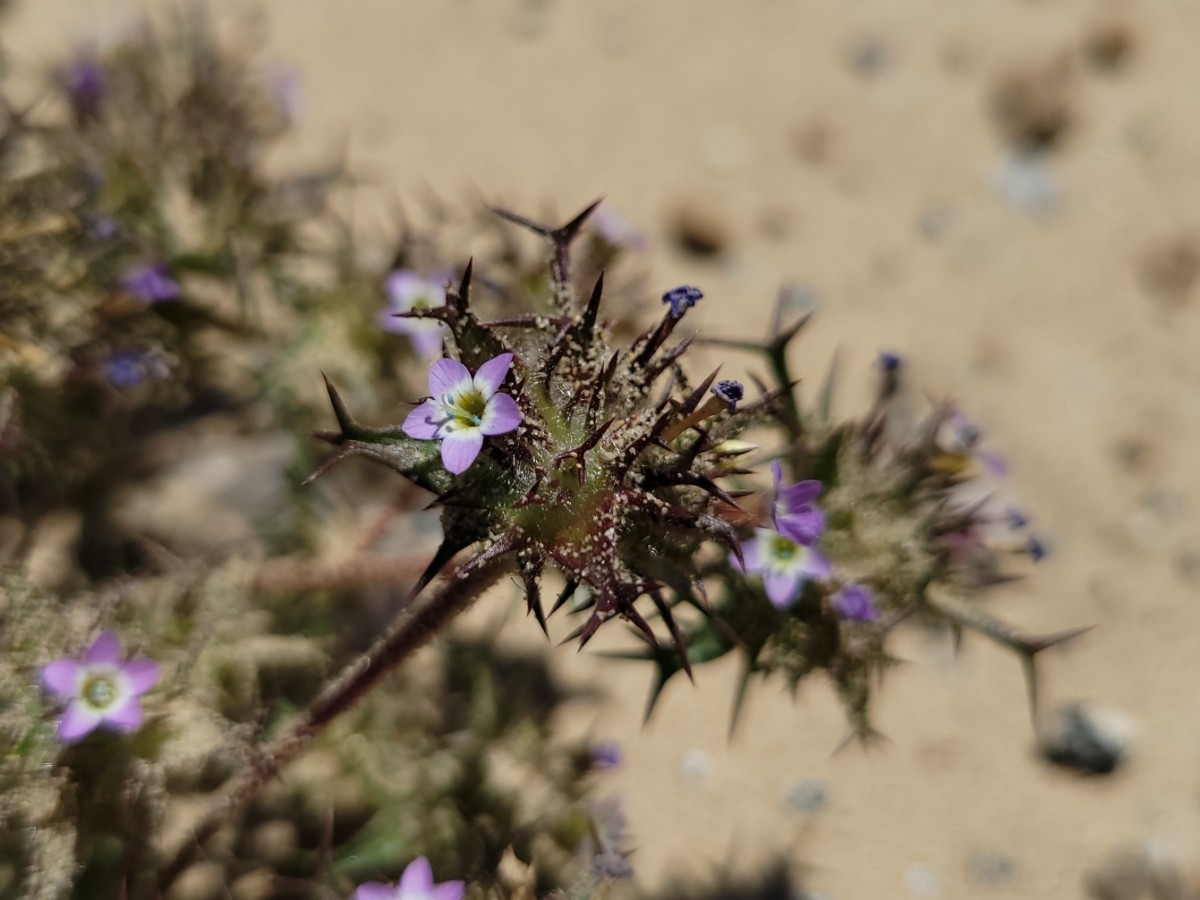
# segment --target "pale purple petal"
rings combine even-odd
[[[446,418],[440,403],[434,400],[426,400],[408,414],[402,426],[402,430],[407,436],[421,440],[430,440],[436,438],[441,424]]]
[[[442,358],[435,361],[430,368],[429,377],[429,389],[432,397],[439,400],[443,398],[450,392],[469,390],[472,386],[472,379],[469,371],[461,362],[448,358]]]
[[[817,540],[824,530],[825,518],[822,511],[814,507],[810,507],[801,511],[777,517],[776,526],[779,532],[795,542],[804,546],[809,546]]]
[[[772,461],[770,466],[772,474],[773,484],[773,492],[777,498],[780,493],[781,485],[783,474],[782,463],[777,459]]]
[[[403,900],[410,895],[424,897],[433,887],[433,873],[427,857],[422,856],[413,860],[406,868],[400,878],[398,895]]]
[[[521,422],[523,417],[514,399],[506,393],[496,393],[487,403],[479,430],[485,435],[497,435],[506,433],[515,429]]]
[[[107,663],[112,664],[119,663],[121,651],[119,636],[113,631],[105,631],[98,636],[86,652],[85,661],[90,664],[99,663]]]
[[[767,571],[763,573],[763,582],[769,600],[776,608],[787,609],[798,599],[804,580],[802,576],[793,572],[784,573]]]
[[[392,310],[385,310],[377,314],[377,322],[380,328],[387,332],[395,334],[407,334],[408,332],[406,325],[410,320],[397,317]]]
[[[866,587],[856,584],[847,584],[832,597],[832,604],[837,612],[842,618],[853,621],[870,621],[878,618],[879,612],[875,604],[872,592]]]
[[[443,343],[443,327],[440,322],[436,322],[436,327],[429,328],[423,327],[410,329],[405,332],[417,354],[423,357],[429,357],[437,355],[442,351]],[[415,320],[422,325],[434,320]],[[400,322],[412,322],[414,320],[394,319]]]
[[[385,291],[395,311],[406,310],[411,308],[413,298],[424,290],[427,284],[425,280],[415,273],[409,270],[397,270],[390,273],[385,282]]]
[[[513,353],[503,353],[480,366],[474,377],[474,385],[480,392],[485,400],[490,398],[498,391],[506,376],[510,367],[513,357]]]
[[[393,886],[376,882],[361,884],[355,891],[354,900],[397,900],[400,896],[398,889]]]
[[[449,881],[433,886],[431,896],[432,900],[461,900],[465,892],[465,883],[462,881]]]
[[[805,480],[793,485],[781,488],[779,492],[780,497],[789,512],[798,510],[811,503],[821,494],[824,485],[818,480]]]
[[[818,549],[810,547],[805,549],[798,571],[805,577],[821,580],[825,579],[831,574],[831,564],[827,557]]]
[[[998,454],[986,451],[977,451],[975,455],[985,470],[991,475],[999,478],[1006,477],[1009,473],[1009,466],[1006,460]]]
[[[90,732],[99,725],[103,717],[101,713],[96,711],[77,701],[73,701],[67,706],[59,725],[58,735],[61,740],[68,743],[78,740]]]
[[[443,437],[441,444],[441,455],[444,467],[453,474],[460,474],[470,467],[480,452],[483,442],[483,433],[477,428],[469,428],[452,432]]]
[[[60,659],[47,664],[41,671],[41,683],[46,690],[55,695],[62,698],[74,698],[78,693],[80,676],[82,672],[82,664],[76,660],[66,659]]]
[[[735,555],[730,557],[730,563],[737,569],[745,573],[754,573],[761,570],[761,557],[757,539],[752,539],[741,543],[742,556],[745,564],[740,563]]]
[[[121,672],[128,680],[133,697],[139,696],[150,690],[158,680],[160,672],[160,665],[151,659],[137,658],[129,661],[121,666]]]
[[[118,706],[106,711],[102,715],[104,724],[112,726],[121,731],[134,731],[141,726],[143,718],[140,703],[131,692]]]

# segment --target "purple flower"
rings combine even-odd
[[[697,303],[704,295],[700,289],[686,285],[674,288],[662,294],[662,302],[670,306],[670,316],[674,319],[679,319],[686,311]]]
[[[645,245],[645,237],[634,229],[619,213],[607,206],[601,206],[593,215],[592,222],[599,237],[605,244],[614,249],[641,250]]]
[[[118,222],[113,216],[103,213],[98,213],[88,219],[87,233],[93,238],[102,241],[106,241],[116,237],[120,230]]]
[[[589,755],[592,765],[598,769],[610,770],[620,767],[622,756],[619,744],[613,741],[602,741],[590,746]]]
[[[773,481],[773,497],[771,509],[772,521],[777,531],[794,541],[805,546],[810,546],[817,541],[824,529],[825,521],[824,513],[813,503],[824,488],[819,480],[807,480],[788,486],[782,484],[782,464],[776,459],[771,466]]]
[[[143,383],[149,378],[160,379],[166,377],[169,371],[165,362],[158,353],[152,350],[137,351],[133,350],[118,350],[113,352],[102,368],[103,377],[116,388],[133,388]]]
[[[155,303],[177,299],[180,295],[180,286],[169,275],[166,264],[161,262],[151,262],[137,265],[127,270],[121,281],[121,285],[124,290],[148,303]]]
[[[873,592],[867,587],[854,583],[850,583],[843,586],[832,598],[832,605],[841,618],[852,621],[872,621],[878,618],[879,611],[876,605]]]
[[[441,455],[444,468],[455,474],[461,474],[474,462],[482,447],[484,437],[506,433],[520,426],[522,414],[511,396],[498,392],[509,370],[513,357],[512,353],[504,353],[480,365],[474,377],[462,363],[448,358],[439,359],[432,364],[429,374],[430,397],[408,415],[402,427],[405,434],[417,440],[441,440]]]
[[[428,859],[423,856],[412,861],[405,869],[398,884],[394,886],[376,882],[361,884],[354,893],[354,900],[462,900],[465,890],[464,881],[452,881],[435,884],[431,867]]]
[[[261,83],[277,106],[286,123],[290,125],[300,122],[304,109],[304,95],[302,77],[296,69],[282,65],[270,65],[261,72]]]
[[[103,70],[94,56],[85,54],[79,57],[62,71],[61,80],[77,122],[82,123],[93,119],[97,116],[103,97],[105,86]]]
[[[721,380],[711,389],[713,394],[727,405],[729,414],[736,412],[736,405],[744,397],[744,389],[742,384],[735,380]]]
[[[1008,474],[1008,465],[1002,457],[986,449],[982,441],[982,433],[978,426],[960,410],[954,409],[944,420],[936,438],[938,444],[945,454],[937,464],[939,468],[956,475],[969,474],[980,469],[993,477],[1002,478]]]
[[[445,277],[426,279],[409,270],[395,270],[386,278],[385,287],[389,306],[379,314],[378,320],[381,327],[386,331],[407,336],[418,354],[422,356],[434,356],[440,354],[445,325],[437,319],[400,317],[395,314],[438,307],[445,305]]]
[[[1035,535],[1030,535],[1024,548],[1026,553],[1028,553],[1032,561],[1036,563],[1042,561],[1049,552],[1049,549],[1044,540]]]
[[[60,659],[47,664],[41,671],[41,683],[48,692],[68,702],[59,725],[58,736],[63,742],[74,742],[100,726],[119,731],[134,731],[142,724],[142,713],[138,698],[154,685],[159,675],[159,665],[150,659],[134,658],[122,664],[120,642],[115,632],[105,631],[99,635],[86,652],[84,660]]]
[[[1029,525],[1030,521],[1027,515],[1020,509],[1016,507],[1009,507],[1005,514],[1005,519],[1008,527],[1014,530],[1021,530],[1025,528]]]
[[[755,530],[755,538],[742,543],[741,547],[745,565],[743,571],[747,574],[756,574],[761,577],[769,600],[777,609],[788,609],[798,600],[806,580],[827,578],[831,569],[828,559],[816,548],[798,543],[785,535],[770,529],[760,528]],[[735,558],[734,565],[742,568]]]
[[[898,354],[886,351],[881,351],[878,356],[878,362],[882,370],[886,373],[894,373],[902,366],[902,359]]]

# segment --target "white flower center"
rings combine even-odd
[[[82,686],[81,694],[86,703],[96,710],[104,710],[108,708],[117,700],[119,692],[115,677],[108,673],[91,673],[87,677]]]
[[[450,392],[443,399],[443,406],[453,419],[455,424],[460,428],[478,428],[482,423],[482,419],[487,407],[487,401],[477,389],[469,389],[457,394]]]
[[[778,534],[773,534],[767,541],[767,563],[772,569],[785,571],[795,565],[803,551],[802,547],[785,536]]]

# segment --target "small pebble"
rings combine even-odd
[[[1189,896],[1185,880],[1170,850],[1161,841],[1148,840],[1137,846],[1120,848],[1112,852],[1099,864],[1084,873],[1083,884],[1087,897],[1093,900],[1186,900]]]
[[[1046,715],[1039,726],[1039,748],[1044,757],[1050,762],[1088,774],[1109,774],[1125,762],[1129,755],[1134,728],[1129,719],[1121,714],[1073,703],[1059,707]]]
[[[829,787],[825,780],[817,778],[804,778],[796,781],[789,786],[785,792],[782,801],[783,805],[787,808],[805,814],[813,814],[821,811],[827,807],[829,800]]]
[[[1086,59],[1095,69],[1106,72],[1113,72],[1123,67],[1127,62],[1135,47],[1136,40],[1132,29],[1127,23],[1117,20],[1109,20],[1095,24],[1085,37],[1083,47]]]
[[[948,210],[935,208],[922,211],[917,220],[917,230],[925,238],[931,241],[938,241],[945,235],[951,223],[952,215]]]
[[[1037,218],[1045,218],[1057,210],[1061,200],[1061,188],[1057,177],[1041,152],[1018,151],[1009,155],[998,167],[992,177],[993,186],[1012,206]]]
[[[968,860],[967,873],[970,879],[981,884],[992,885],[1002,885],[1012,882],[1016,869],[1015,859],[1004,853],[986,851],[973,854]]]
[[[1144,288],[1158,301],[1168,308],[1180,307],[1189,300],[1196,282],[1200,279],[1200,241],[1192,234],[1179,234],[1159,241],[1143,252],[1138,271],[1139,278]]]
[[[732,172],[745,167],[751,159],[751,148],[749,140],[743,131],[731,125],[714,127],[700,137],[699,145],[700,155],[705,164],[715,172]]]
[[[701,750],[694,748],[685,753],[680,764],[680,774],[683,779],[697,786],[703,785],[709,778],[712,768],[712,759],[708,754]]]
[[[721,213],[713,207],[694,202],[690,202],[681,206],[672,217],[670,227],[675,243],[684,250],[697,256],[706,257],[715,257],[725,252],[730,241],[729,230]]]
[[[790,322],[797,318],[816,311],[820,306],[820,299],[817,290],[809,285],[797,282],[789,282],[782,287],[780,297],[780,307],[781,317],[784,322]]]
[[[912,863],[905,869],[904,880],[910,896],[919,900],[930,900],[941,896],[940,879],[929,865],[922,863]]]
[[[1001,78],[993,94],[993,112],[999,128],[1007,140],[1017,147],[1029,150],[1048,150],[1058,144],[1074,119],[1070,72],[1070,67],[1064,59],[1055,59],[1045,63],[1014,69]]]
[[[888,61],[888,53],[885,44],[877,38],[872,36],[866,36],[858,39],[850,46],[847,56],[847,60],[851,70],[861,77],[870,77],[878,75],[884,68]]]

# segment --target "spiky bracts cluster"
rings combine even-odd
[[[737,504],[715,479],[730,472],[737,449],[724,444],[757,419],[775,398],[768,393],[737,410],[727,387],[710,398],[715,374],[692,386],[678,363],[693,338],[671,342],[682,316],[673,303],[660,320],[625,347],[615,347],[601,314],[603,275],[585,296],[578,295],[572,279],[570,246],[595,207],[595,203],[562,227],[551,228],[499,209],[498,214],[545,237],[552,247],[548,296],[541,311],[483,322],[472,305],[472,267],[469,263],[442,307],[409,311],[403,316],[439,320],[447,326],[446,353],[472,371],[504,353],[514,354],[505,392],[515,399],[524,421],[514,430],[488,439],[480,458],[459,477],[442,468],[435,442],[409,439],[399,427],[370,430],[352,420],[331,385],[330,390],[341,431],[323,436],[341,449],[315,474],[319,475],[350,454],[378,459],[438,495],[436,503],[443,507],[444,543],[417,586],[418,590],[458,552],[472,545],[476,552],[459,570],[460,575],[504,555],[512,556],[525,586],[530,610],[545,629],[547,614],[541,592],[542,576],[553,567],[566,582],[548,612],[554,612],[582,588],[591,613],[575,635],[585,644],[603,623],[618,617],[632,623],[657,652],[660,644],[636,602],[645,596],[664,620],[679,666],[689,669],[686,640],[670,609],[681,601],[704,608],[695,554],[706,540],[716,540],[734,554],[741,552],[733,526],[716,514],[718,503]]]
[[[829,558],[828,574],[806,580],[795,595],[769,597],[771,588],[738,572],[729,559],[704,566],[703,575],[722,584],[713,593],[712,615],[696,623],[686,634],[693,664],[737,652],[743,660],[743,676],[735,699],[734,723],[752,677],[779,674],[794,688],[808,675],[823,670],[833,679],[857,738],[871,737],[870,706],[874,688],[893,660],[885,645],[892,628],[914,617],[949,625],[957,640],[964,629],[976,630],[1017,653],[1026,669],[1031,706],[1037,705],[1034,659],[1039,652],[1083,632],[1082,628],[1044,636],[1027,635],[986,613],[977,602],[987,589],[1014,580],[1011,563],[1018,555],[1038,560],[1045,551],[1022,513],[1003,502],[1005,465],[982,445],[979,432],[951,403],[941,404],[922,417],[915,414],[901,359],[886,353],[879,358],[880,382],[875,405],[865,417],[837,422],[831,413],[836,364],[809,409],[799,403],[788,368],[788,347],[808,318],[785,328],[778,314],[766,342],[714,340],[710,343],[761,354],[778,386],[789,388],[776,408],[793,479],[822,484],[820,534],[813,545]],[[657,671],[648,714],[666,682],[681,669],[677,661],[662,652],[617,654],[653,662]],[[778,502],[772,498],[773,510],[760,517],[786,533]]]

